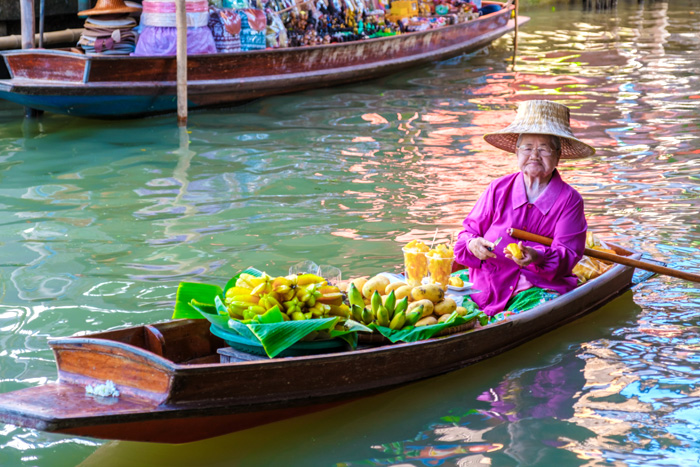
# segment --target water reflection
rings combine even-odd
[[[700,40],[695,2],[624,1],[612,12],[582,11],[578,2],[531,9],[532,21],[521,30],[516,68],[510,71],[511,39],[506,38],[479,52],[370,82],[267,99],[236,108],[193,113],[185,135],[174,130],[172,117],[108,123],[46,115],[35,121],[21,120],[16,108],[0,107],[0,343],[0,392],[56,378],[47,338],[168,319],[179,280],[221,283],[250,264],[276,275],[302,259],[337,265],[347,274],[369,274],[398,267],[401,245],[412,239],[447,241],[490,180],[515,170],[515,161],[484,144],[483,134],[510,124],[519,101],[534,98],[554,99],[572,107],[574,131],[599,149],[595,158],[565,163],[562,176],[583,193],[590,228],[600,235],[685,270],[700,273],[698,225],[700,120],[697,46]],[[227,465],[250,458],[250,465],[288,465],[291,457],[303,465],[390,463],[461,465],[491,462],[494,466],[539,463],[568,465],[695,464],[697,412],[697,332],[700,292],[696,285],[654,277],[629,296],[589,318],[488,363],[330,411],[199,444],[176,447],[107,443],[95,458],[113,464]],[[58,457],[73,466],[103,443],[6,427],[0,433],[0,448],[11,464],[56,465]]]

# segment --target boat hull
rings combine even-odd
[[[43,430],[101,438],[178,443],[198,440],[320,410],[464,367],[509,350],[598,308],[629,288],[634,269],[617,264],[602,276],[564,295],[501,323],[458,334],[417,342],[379,346],[332,354],[223,363],[216,363],[216,349],[225,345],[208,331],[208,322],[204,320],[182,320],[91,335],[50,341],[56,357],[59,375],[57,383],[0,395],[0,421]],[[119,398],[102,398],[85,395],[85,386],[110,379],[122,391]]]
[[[516,26],[511,17],[512,6],[472,21],[426,31],[361,41],[306,47],[223,54],[192,55],[188,57],[188,104],[191,109],[237,104],[261,97],[347,83],[384,76],[407,68],[477,50],[512,30]],[[174,57],[112,57],[88,56],[68,51],[31,49],[5,52],[3,56],[10,78],[0,80],[0,97],[34,109],[85,117],[112,118],[132,117],[176,111],[176,61]],[[520,17],[519,23],[527,22],[527,17]]]

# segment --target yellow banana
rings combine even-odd
[[[258,296],[263,294],[268,293],[271,291],[271,284],[268,282],[262,282],[256,286],[255,287],[251,292],[250,294],[253,295],[258,295]]]
[[[254,286],[244,279],[240,277],[236,280],[235,287],[246,288],[250,290],[251,290],[255,287]]]
[[[329,314],[335,316],[339,316],[345,318],[351,317],[350,316],[350,309],[347,304],[343,304],[339,305],[329,305]]]
[[[233,296],[231,301],[233,302],[237,301],[244,302],[248,302],[254,304],[258,304],[260,299],[260,297],[252,295],[246,294],[244,295],[239,295]]]
[[[252,305],[247,308],[247,310],[252,312],[256,314],[262,314],[266,312],[267,311],[264,307],[257,305]]]
[[[249,295],[252,290],[252,289],[244,287],[237,287],[235,286],[228,289],[227,288],[226,294],[226,298],[227,298],[240,295]]]
[[[302,274],[297,277],[297,285],[300,286],[308,285],[314,283],[323,283],[325,286],[326,282],[324,278],[314,274]]]
[[[239,319],[243,319],[244,317],[244,312],[247,308],[247,306],[245,307],[241,307],[229,305],[228,304],[227,309],[228,313],[231,318]]]

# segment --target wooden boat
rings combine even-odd
[[[192,55],[188,57],[188,102],[190,109],[234,104],[266,96],[335,85],[382,76],[413,66],[454,56],[479,49],[512,30],[516,26],[511,17],[513,6],[508,4],[504,9],[473,20],[436,29],[367,40],[316,46],[233,53]],[[3,60],[0,64],[0,97],[33,109],[84,117],[112,118],[133,117],[176,111],[176,58],[172,57],[91,56],[66,50],[28,49],[3,52]],[[521,16],[518,23],[524,23],[529,19]]]
[[[0,395],[0,422],[53,432],[109,439],[178,443],[208,438],[327,408],[415,381],[455,370],[504,352],[596,309],[631,287],[634,268],[617,264],[599,277],[566,294],[506,321],[464,332],[412,343],[368,346],[352,351],[271,359],[245,355],[222,364],[217,350],[227,349],[223,341],[211,333],[207,320],[179,320],[50,341],[58,367],[58,382]],[[112,380],[120,392],[119,398],[86,395],[86,386],[103,383]],[[639,255],[614,246],[618,254],[638,259]]]

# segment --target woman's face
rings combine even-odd
[[[517,149],[518,164],[521,172],[529,178],[547,181],[556,167],[559,161],[559,154],[557,154],[551,144],[551,138],[546,135],[526,134],[522,136],[520,145]]]

